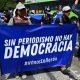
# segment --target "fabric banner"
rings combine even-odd
[[[77,26],[73,24],[65,24],[63,25],[39,25],[23,26],[0,26],[0,62],[1,70],[2,74],[10,73],[14,73],[27,71],[40,69],[54,67],[58,66],[67,65],[72,57],[73,53],[73,51],[75,47],[76,40]]]

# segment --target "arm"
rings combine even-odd
[[[75,0],[75,3],[73,4],[77,5],[78,4],[78,0]]]

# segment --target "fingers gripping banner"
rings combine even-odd
[[[76,40],[77,26],[72,24],[67,24],[63,25],[40,25],[24,26],[0,26],[0,60],[1,70],[2,74],[9,73],[13,73],[27,71],[40,69],[44,68],[48,68],[53,66],[54,67],[58,66],[67,65],[71,58],[73,54],[73,51],[75,47]]]

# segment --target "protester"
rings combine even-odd
[[[60,18],[56,19],[56,22],[54,23],[62,25],[64,24],[68,24],[71,23],[70,18],[69,20],[70,10],[71,10],[70,6],[64,6],[62,9],[63,14]],[[68,71],[68,69],[71,65],[71,61],[73,60],[69,61],[69,63],[67,65],[63,66],[61,66],[61,71],[63,72]]]
[[[26,14],[26,9],[24,5],[19,5],[18,9],[17,7],[15,13],[15,17],[11,18],[8,24],[9,25],[31,25],[31,23],[30,19],[26,17],[27,13]]]
[[[62,5],[59,5],[57,11],[57,13],[62,13]]]
[[[75,1],[72,7],[72,10],[78,12],[76,13],[80,15],[80,10],[78,8],[78,4],[79,0],[75,0]]]
[[[52,20],[50,13],[49,15],[45,10],[45,14],[42,16],[41,23],[42,24],[51,24]]]
[[[75,12],[79,15],[79,19],[80,19],[80,9],[79,11],[78,6],[79,0],[75,0],[73,6],[72,5],[72,10]],[[76,55],[80,61],[80,29],[79,27],[78,36],[77,36],[79,43],[79,47],[78,51]],[[79,26],[80,26],[80,25],[79,24]],[[79,21],[80,21],[80,20],[79,20]]]
[[[69,18],[71,8],[69,6],[65,6],[62,8],[63,14],[60,18],[59,17],[56,21],[56,24],[62,24],[60,25],[67,24],[71,24],[71,20]],[[67,65],[61,67],[61,71],[63,72],[68,71],[69,67],[71,66],[72,58],[71,59]],[[73,24],[78,24],[78,22],[76,23],[74,22]]]
[[[52,16],[52,24],[55,24],[55,22],[57,18],[57,12],[54,12]]]
[[[55,24],[56,19],[61,17],[63,14],[62,9],[62,5],[59,5],[57,11],[53,13],[53,17],[52,24]]]
[[[67,24],[71,23],[70,19],[69,18],[71,8],[68,6],[64,6],[62,10],[63,11],[63,15],[59,18],[55,20],[57,21],[54,23],[59,24]]]
[[[31,23],[30,18],[27,18],[26,15],[27,15],[25,6],[22,4],[23,5],[19,5],[16,9],[15,13],[15,17],[11,18],[8,24],[9,25],[31,25]],[[15,76],[17,77],[15,78],[19,78],[19,75],[21,75],[23,79],[27,77],[27,76],[23,74],[26,74],[21,72]]]
[[[45,13],[46,11],[48,14],[52,14],[49,12],[51,11],[49,7],[45,9]]]
[[[52,16],[52,15],[50,7],[48,7],[44,10],[47,14],[49,14],[51,18]]]
[[[15,16],[15,12],[17,8],[21,5],[25,6],[24,3],[25,0],[19,0],[18,5],[17,3],[16,7],[13,12],[13,18]]]
[[[8,23],[11,17],[9,10],[5,10],[4,13],[4,22],[7,23]]]
[[[80,9],[78,9],[78,6],[79,0],[74,0],[74,5],[73,3],[72,9],[78,16],[79,18],[79,22],[80,20]]]

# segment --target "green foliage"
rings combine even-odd
[[[8,0],[0,0],[0,9],[1,11],[4,7],[7,1]]]
[[[0,0],[0,10],[10,9],[14,9],[16,5],[16,4],[17,3],[12,0]]]

